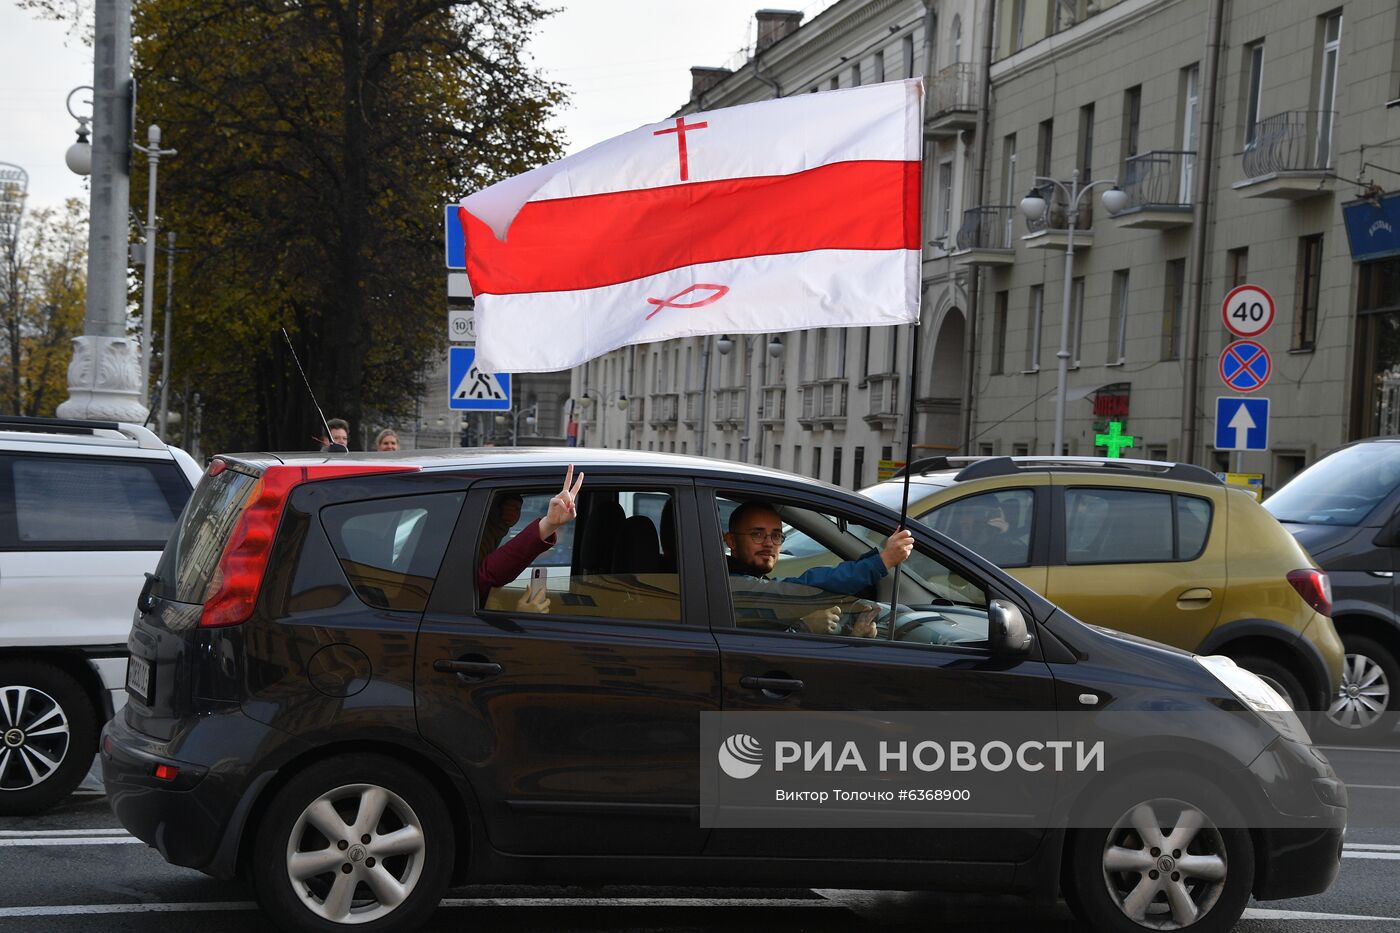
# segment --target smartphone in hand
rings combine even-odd
[[[527,597],[529,601],[534,602],[547,595],[547,572],[545,567],[531,568],[530,578],[527,588]]]

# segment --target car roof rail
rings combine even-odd
[[[902,478],[906,473],[913,476],[948,470],[960,464],[971,463],[986,458],[970,456],[936,456],[916,459],[910,463],[891,474],[890,479]]]
[[[1070,456],[1001,456],[978,460],[958,473],[954,480],[959,482],[986,477],[1012,475],[1024,471],[1058,469],[1083,472],[1118,473],[1138,472],[1176,480],[1217,485],[1224,485],[1215,473],[1194,464],[1125,458]]]
[[[144,426],[131,423],[104,421],[0,415],[0,431],[6,431],[95,436],[100,431],[114,432],[137,442],[138,447],[145,449],[164,449],[166,445],[156,434]]]

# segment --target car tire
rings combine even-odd
[[[1400,664],[1389,649],[1372,638],[1362,635],[1344,635],[1342,639],[1346,654],[1342,683],[1329,704],[1326,720],[1327,731],[1332,738],[1348,742],[1369,741],[1392,730],[1396,720],[1388,714],[1400,708]]]
[[[350,930],[372,933],[419,929],[430,918],[451,878],[454,853],[453,822],[440,794],[422,774],[406,764],[379,755],[337,756],[317,763],[292,778],[277,793],[256,828],[251,871],[256,898],[264,911],[286,930],[307,933]]]
[[[75,678],[59,668],[41,662],[21,660],[0,661],[0,817],[33,814],[48,809],[68,796],[80,783],[92,764],[97,748],[98,715],[90,697]]]
[[[1242,654],[1234,659],[1238,666],[1260,677],[1289,702],[1295,712],[1305,714],[1316,705],[1299,677],[1286,665],[1271,657],[1263,655]]]
[[[1106,933],[1140,933],[1144,930],[1185,930],[1191,933],[1224,933],[1232,928],[1243,913],[1251,891],[1254,874],[1254,846],[1238,809],[1220,789],[1186,772],[1155,771],[1117,784],[1106,792],[1095,791],[1093,819],[1086,821],[1092,828],[1075,829],[1068,843],[1065,885],[1066,901],[1089,928]]]

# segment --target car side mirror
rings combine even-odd
[[[989,607],[989,642],[994,653],[1002,655],[1022,655],[1029,651],[1032,639],[1024,616],[1017,606],[1005,600],[993,599]]]

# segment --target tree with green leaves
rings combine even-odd
[[[547,9],[523,0],[134,0],[133,52],[138,88],[137,136],[152,122],[163,127],[163,145],[179,153],[161,161],[158,209],[163,230],[176,230],[185,252],[176,264],[173,391],[198,390],[204,402],[204,449],[306,449],[322,430],[281,331],[285,327],[326,416],[346,417],[357,430],[365,413],[404,414],[422,390],[423,362],[445,351],[442,206],[472,191],[561,156],[561,139],[545,125],[564,99],[562,88],[542,77],[530,62],[525,46]],[[137,155],[132,170],[132,203],[144,204],[146,178]]]
[[[87,229],[85,206],[77,199],[68,199],[61,210],[46,209],[14,213],[15,223],[5,225],[0,244],[0,412],[30,416],[53,416],[56,408],[67,396],[67,368],[72,356],[72,339],[82,333],[86,287]]]

